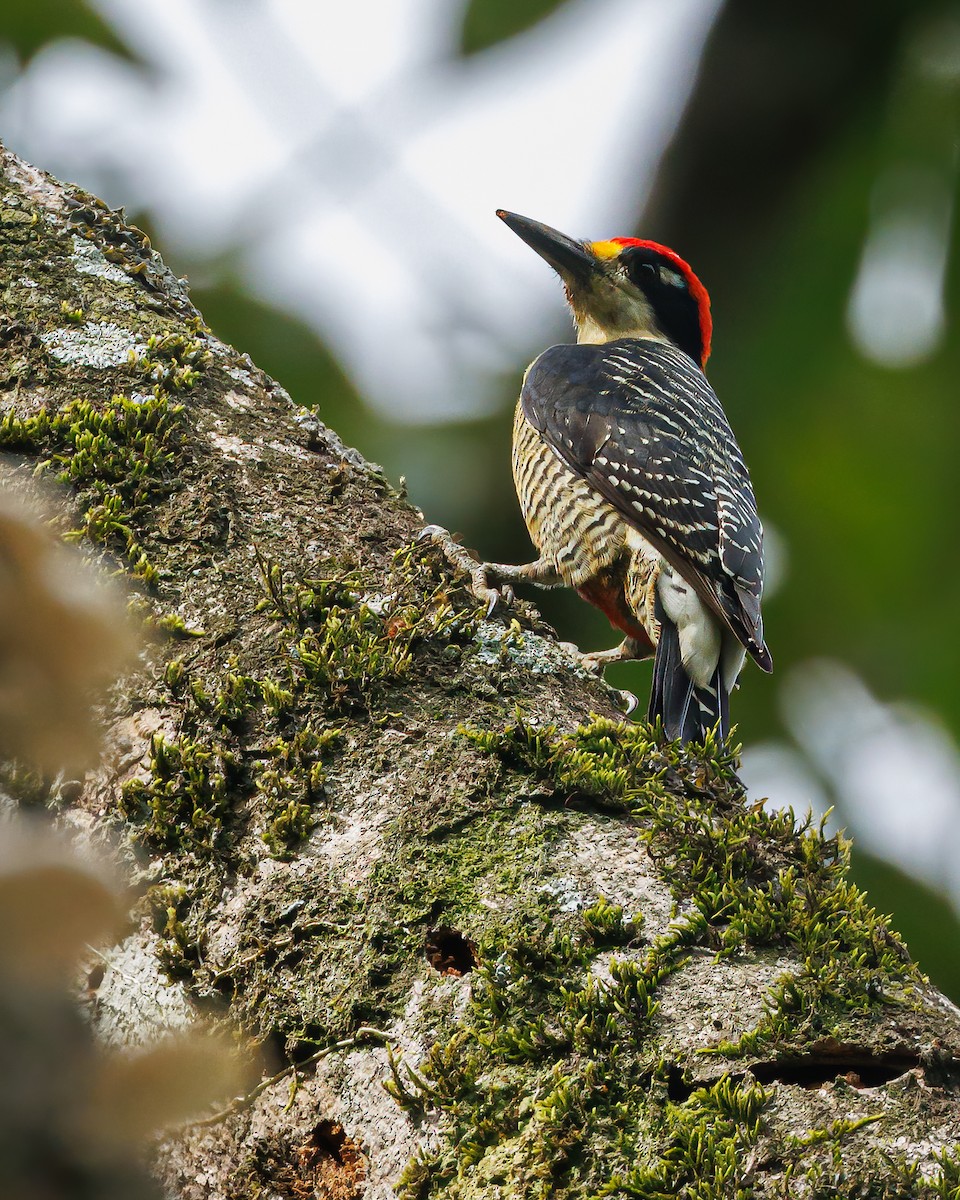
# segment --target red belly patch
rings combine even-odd
[[[642,624],[638,620],[628,606],[625,598],[622,578],[601,573],[576,589],[577,593],[604,613],[614,627],[649,647],[649,653],[653,655],[655,648]]]

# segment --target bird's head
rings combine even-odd
[[[603,342],[622,337],[652,337],[673,343],[703,368],[709,355],[712,327],[708,293],[689,265],[675,252],[655,242],[623,237],[599,242],[578,241],[532,219],[498,209],[497,215],[553,267],[562,279],[575,318],[579,342]]]

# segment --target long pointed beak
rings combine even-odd
[[[566,283],[583,284],[596,275],[600,267],[599,260],[586,249],[585,245],[544,224],[523,216],[498,209],[496,214],[514,232],[542,257],[561,277]]]

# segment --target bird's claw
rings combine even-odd
[[[559,647],[573,657],[582,669],[598,678],[602,678],[604,670],[609,661],[609,652],[599,652],[583,653],[573,642],[559,642]]]
[[[638,698],[635,694],[628,690],[613,689],[623,706],[625,716],[629,716],[635,711],[638,706],[639,702]]]
[[[605,662],[594,654],[585,654],[578,651],[577,656],[582,668],[589,673],[602,679]]]
[[[477,564],[471,572],[471,590],[477,599],[486,603],[485,617],[490,617],[501,601],[508,608],[513,602],[515,598],[513,588],[507,583],[498,589],[489,586],[486,568],[486,564]]]
[[[622,657],[615,651],[604,651],[588,653],[582,653],[575,644],[568,642],[560,642],[558,646],[573,656],[583,669],[601,679],[605,669],[611,662],[620,661]],[[638,708],[639,701],[636,695],[630,691],[610,687],[628,717]]]
[[[489,617],[501,601],[506,605],[510,605],[514,598],[513,588],[506,584],[499,590],[490,586],[488,579],[488,564],[478,561],[469,550],[462,546],[448,530],[441,526],[434,524],[425,526],[415,538],[418,543],[429,542],[438,547],[451,565],[470,576],[470,591],[485,607],[485,616]]]
[[[453,538],[446,529],[436,524],[430,524],[423,527],[416,535],[415,540],[418,544],[427,541],[435,541],[440,545],[445,538]]]

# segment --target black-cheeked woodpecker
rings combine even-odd
[[[548,587],[566,584],[603,611],[625,637],[616,649],[582,657],[594,670],[614,661],[656,656],[648,717],[661,719],[667,736],[698,742],[713,728],[724,738],[729,730],[728,700],[748,653],[765,672],[773,668],[764,640],[760,606],[764,575],[762,533],[749,473],[720,403],[704,374],[712,330],[708,293],[685,261],[663,245],[633,238],[581,243],[531,219],[500,210],[500,218],[552,266],[562,279],[577,327],[578,344],[552,346],[534,361],[525,374],[514,422],[513,472],[521,508],[539,558],[527,565],[477,564],[472,571],[476,591],[495,602],[489,580],[526,581]],[[429,532],[442,544],[446,534],[434,527]]]

